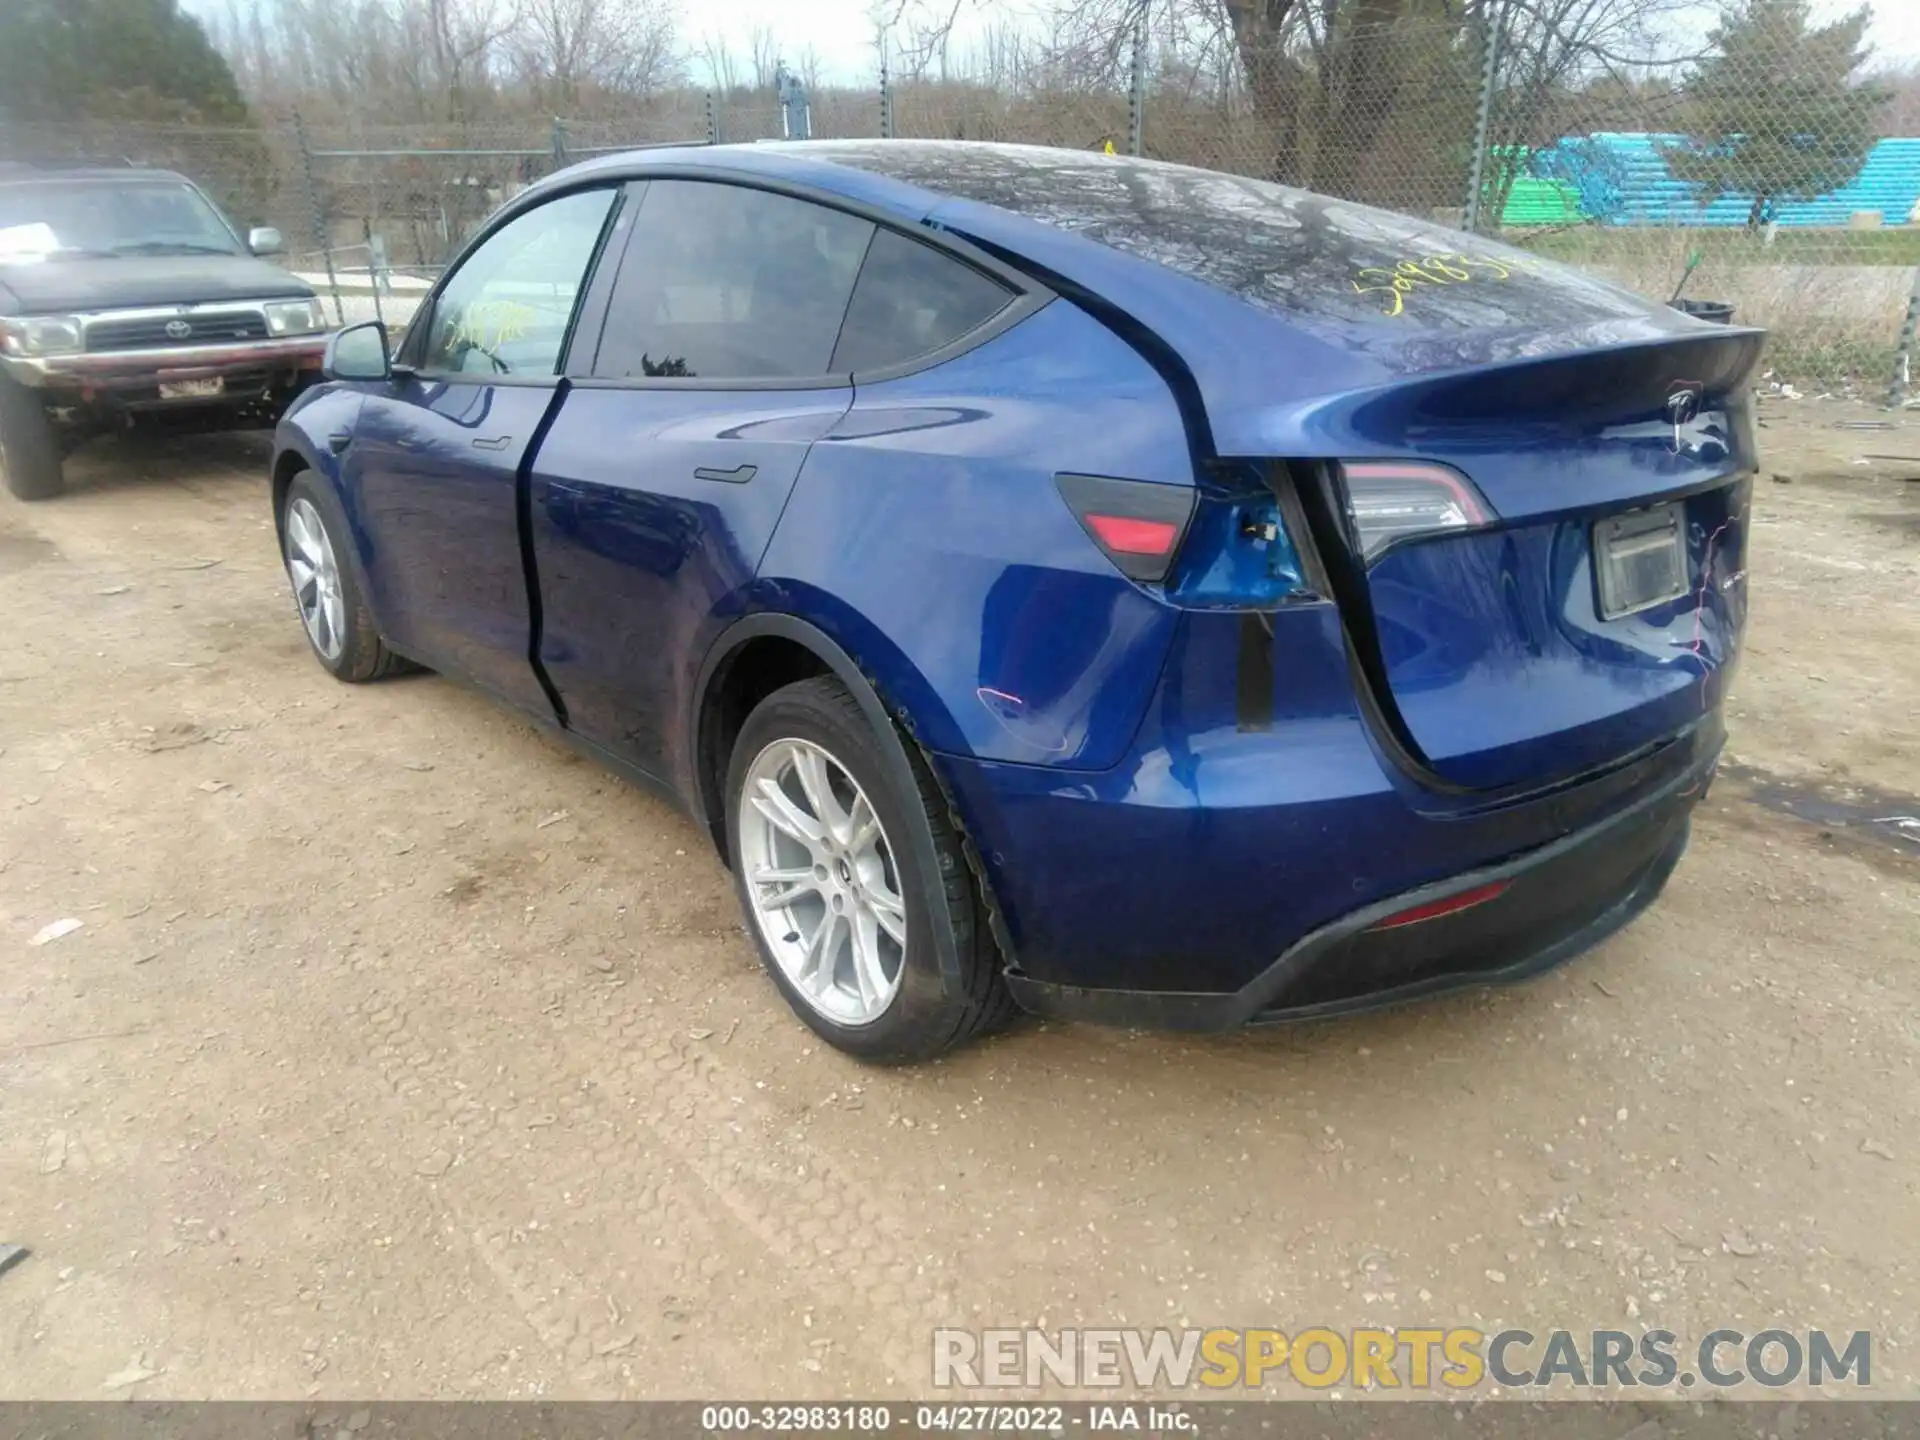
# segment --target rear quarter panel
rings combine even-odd
[[[848,414],[811,452],[757,580],[759,606],[789,611],[818,625],[853,655],[928,747],[938,751],[1044,766],[1099,768],[1115,763],[1133,736],[1163,665],[1176,612],[1120,575],[1083,532],[1057,492],[1053,476],[1063,470],[1190,486],[1192,465],[1179,412],[1165,383],[1132,349],[1071,303],[1057,300],[1010,330],[958,358],[916,375],[860,386]]]

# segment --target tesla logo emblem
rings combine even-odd
[[[1673,428],[1673,450],[1677,454],[1681,448],[1681,429],[1697,418],[1702,390],[1697,383],[1688,381],[1676,382],[1671,388],[1665,402],[1665,409]]]
[[[191,324],[183,320],[174,320],[168,322],[165,327],[165,332],[168,337],[177,340],[182,340],[190,337],[193,333]]]

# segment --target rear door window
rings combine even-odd
[[[799,379],[829,375],[837,338],[875,226],[867,220],[776,192],[710,181],[655,180],[648,184],[612,297],[594,368],[601,377],[736,380]]]
[[[1006,286],[956,259],[898,233],[882,229],[875,235],[856,284],[831,364],[833,371],[858,373],[909,362],[955,342],[993,318],[1015,298]]]

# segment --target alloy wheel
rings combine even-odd
[[[843,1027],[871,1024],[883,1015],[900,989],[907,938],[905,905],[890,843],[874,807],[845,766],[819,744],[801,739],[783,739],[764,747],[746,774],[736,816],[746,891],[761,938],[795,991],[819,1014]]]
[[[337,561],[327,530],[312,502],[301,496],[290,505],[287,512],[285,559],[300,614],[316,650],[329,662],[338,660],[345,644],[345,610]]]

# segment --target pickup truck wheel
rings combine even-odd
[[[40,392],[0,375],[0,459],[4,464],[8,490],[16,497],[27,502],[56,497],[63,490],[63,469],[60,443]]]
[[[727,783],[730,856],[739,896],[764,966],[800,1018],[830,1044],[860,1059],[894,1063],[926,1060],[1006,1020],[1013,1008],[978,888],[938,787],[916,754],[906,752],[915,785],[900,794],[864,712],[838,679],[817,676],[783,688],[764,700],[747,718],[733,747]],[[951,988],[944,982],[936,946],[949,939],[960,960],[961,984]],[[931,839],[935,870],[927,874],[917,857],[923,840]]]
[[[332,491],[304,470],[287,487],[279,520],[283,556],[298,612],[316,658],[337,680],[360,684],[411,667],[384,644],[364,600],[347,545],[348,526]]]

